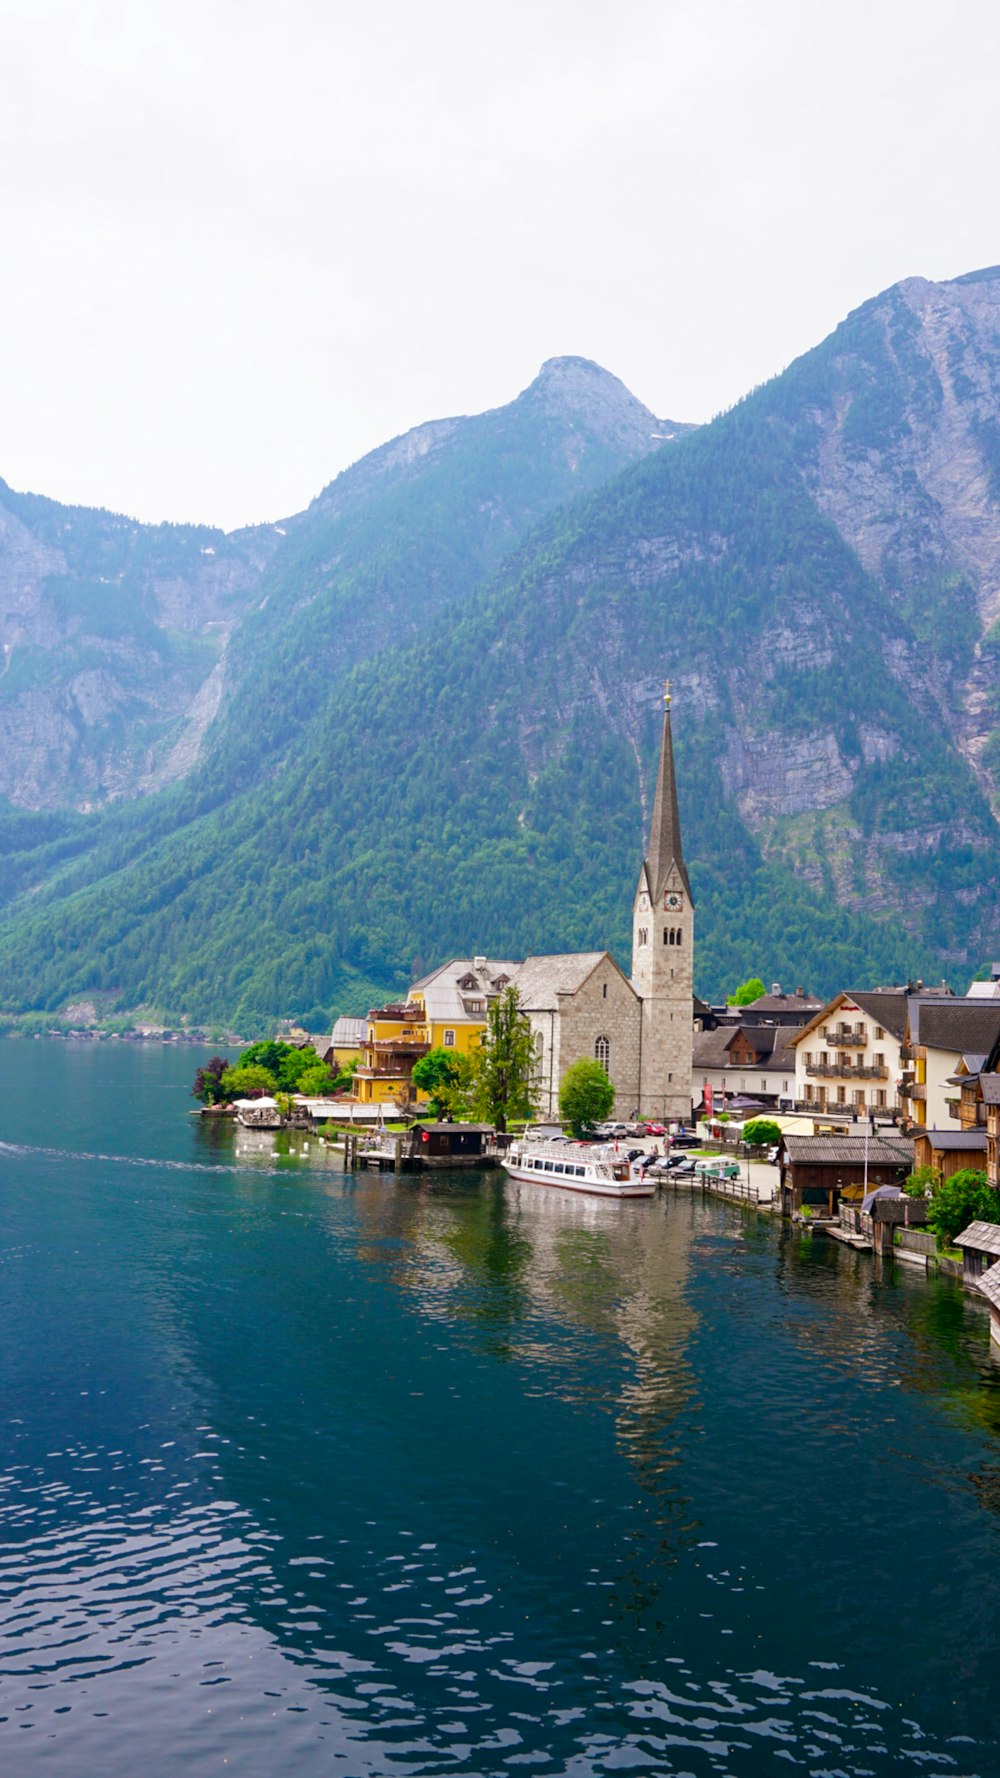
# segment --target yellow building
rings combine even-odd
[[[360,1064],[355,1075],[355,1093],[360,1104],[426,1102],[428,1095],[412,1087],[413,1064],[436,1046],[462,1057],[479,1048],[486,1026],[488,1006],[512,980],[518,965],[479,958],[452,960],[413,985],[406,1000],[369,1011],[359,1043]]]

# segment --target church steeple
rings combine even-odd
[[[649,841],[633,905],[633,986],[641,1002],[640,1061],[640,1106],[645,1114],[686,1120],[691,1114],[694,907],[683,857],[671,731],[669,682],[666,688],[661,748]]]
[[[665,684],[663,729],[654,804],[645,864],[650,896],[654,906],[658,903],[672,868],[679,874],[690,903],[691,892],[683,857],[670,719],[671,692],[669,680]]]

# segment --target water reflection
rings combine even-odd
[[[202,1120],[193,1144],[200,1167],[153,1169],[143,1190],[134,1163],[17,1158],[1,1201],[0,1298],[10,1362],[0,1550],[0,1738],[39,1744],[51,1771],[252,1772],[499,1773],[518,1763],[580,1777],[635,1767],[663,1773],[865,1772],[997,1770],[996,1749],[960,1739],[992,1736],[991,1662],[998,1624],[981,1580],[994,1556],[990,1461],[994,1434],[981,1325],[948,1293],[931,1307],[926,1280],[880,1281],[855,1256],[813,1252],[761,1218],[688,1198],[618,1206],[482,1177],[432,1179],[345,1175],[327,1155],[256,1150],[244,1166]]]

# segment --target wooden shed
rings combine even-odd
[[[955,1246],[961,1249],[963,1254],[963,1281],[980,1288],[982,1276],[1000,1260],[1000,1225],[977,1220],[968,1225],[966,1229],[956,1237]]]
[[[492,1125],[449,1122],[433,1122],[419,1121],[412,1126],[413,1153],[416,1161],[430,1167],[454,1167],[483,1165],[493,1160],[492,1147],[494,1132]]]
[[[807,1136],[787,1135],[783,1138],[779,1158],[782,1213],[788,1217],[806,1207],[815,1215],[835,1219],[842,1196],[855,1197],[860,1204],[865,1189],[885,1184],[901,1185],[913,1167],[913,1146],[909,1139],[898,1135],[852,1136]]]
[[[915,1169],[928,1165],[936,1169],[942,1181],[951,1177],[955,1172],[966,1169],[986,1170],[987,1134],[985,1128],[941,1130],[917,1127],[913,1132]]]

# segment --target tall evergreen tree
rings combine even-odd
[[[537,1107],[534,1084],[534,1046],[529,1022],[520,1009],[520,998],[516,987],[510,986],[490,1004],[487,1015],[487,1029],[473,1065],[473,1097],[477,1113],[492,1122],[499,1131],[506,1131],[508,1120],[531,1119]]]

